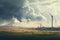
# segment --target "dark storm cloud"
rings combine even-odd
[[[34,7],[34,10],[30,9],[30,11],[28,6],[23,8],[24,5],[22,4],[26,3],[25,0],[0,0],[0,24],[3,20],[4,23],[5,20],[9,21],[14,17],[18,19],[20,21],[22,21],[22,17],[23,18],[27,19],[27,22],[30,18],[31,21],[38,21],[42,20],[42,17],[40,16],[35,16],[33,15],[33,11],[37,12],[35,11],[37,11]],[[30,0],[27,0],[31,3],[32,2],[30,1],[35,2],[35,0],[32,1],[32,0],[29,1]],[[29,13],[26,13],[27,12]],[[31,15],[31,13],[32,13],[32,14]]]
[[[22,9],[24,8],[22,8],[24,1],[25,0],[0,0],[0,19],[5,20],[11,20],[13,16],[17,18],[17,19],[21,21],[22,13]]]

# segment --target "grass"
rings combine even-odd
[[[19,39],[24,40],[24,39],[28,40],[26,39],[31,40],[46,40],[44,39],[48,40],[52,40],[51,39],[55,40],[58,39],[56,40],[60,39],[60,31],[56,31],[44,30],[32,30],[20,29],[6,29],[2,30],[1,28],[0,33],[0,38],[10,38],[11,40],[11,38],[15,39]]]

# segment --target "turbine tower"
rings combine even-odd
[[[52,20],[51,18],[51,25],[53,29],[53,16],[51,15]]]
[[[40,29],[42,26],[42,24],[40,24]]]
[[[53,15],[50,14],[51,18],[51,26],[53,29]]]

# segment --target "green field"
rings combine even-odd
[[[24,32],[0,32],[0,39],[5,40],[3,39],[9,40],[13,39],[14,40],[18,39],[25,40],[60,40],[60,31],[49,31],[45,30],[41,31],[39,29],[36,33],[36,31],[26,32],[28,31]]]

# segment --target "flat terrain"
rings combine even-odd
[[[56,31],[44,30],[34,30],[22,29],[0,29],[0,39],[3,40],[60,40],[60,31]]]

